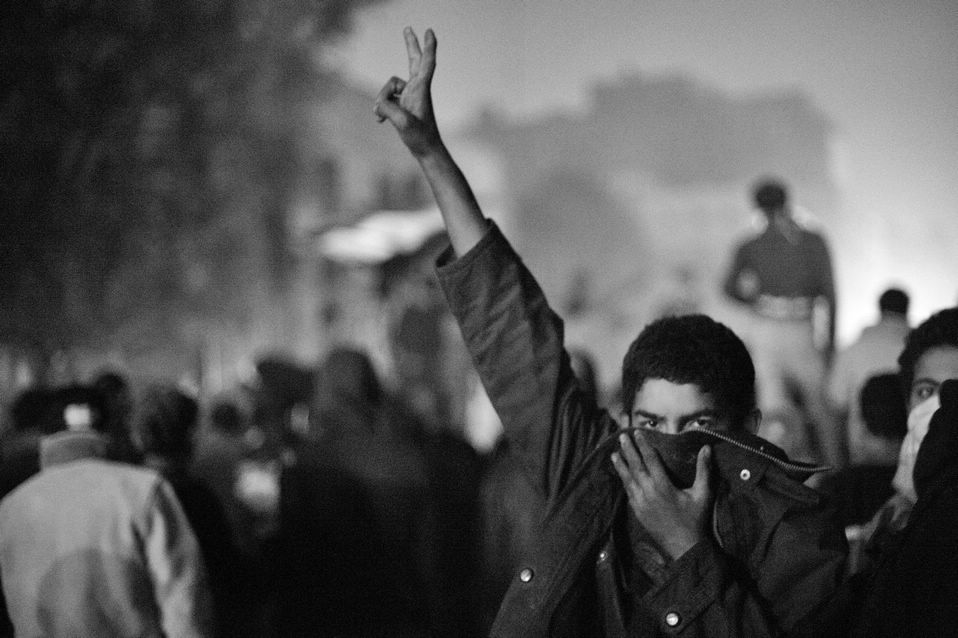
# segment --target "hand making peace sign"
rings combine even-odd
[[[436,64],[436,37],[430,28],[424,34],[422,50],[418,39],[411,27],[406,27],[403,32],[407,51],[409,67],[409,80],[403,80],[395,76],[388,80],[378,94],[374,110],[380,121],[389,120],[397,130],[401,139],[413,155],[419,157],[442,144],[434,115],[431,94],[431,84]]]

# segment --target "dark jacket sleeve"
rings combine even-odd
[[[614,421],[597,406],[593,397],[579,389],[563,343],[563,322],[550,308],[538,284],[494,223],[490,221],[488,233],[472,250],[453,262],[449,250],[439,258],[438,276],[451,310],[458,322],[467,346],[485,388],[502,422],[510,445],[519,452],[537,489],[551,499],[564,487],[571,475],[602,437],[616,426]]]

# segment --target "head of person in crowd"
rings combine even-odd
[[[661,318],[648,325],[632,343],[623,361],[621,406],[630,426],[654,428],[672,434],[695,428],[729,431],[756,431],[761,414],[756,407],[755,372],[751,357],[741,339],[725,325],[705,315],[695,314]]]
[[[877,436],[899,441],[906,435],[908,417],[905,398],[900,377],[897,373],[883,373],[872,376],[865,382],[859,395],[859,403],[863,421],[868,431]]]
[[[135,463],[139,461],[139,454],[132,443],[129,425],[129,420],[132,407],[132,389],[126,378],[118,372],[110,370],[101,372],[91,381],[91,387],[101,395],[103,404],[103,412],[102,416],[104,432],[108,434],[111,440],[111,455],[119,460]]]
[[[909,311],[910,301],[909,295],[904,291],[898,288],[893,287],[885,290],[879,297],[879,310],[882,315],[897,315],[903,317],[907,317]]]
[[[756,207],[764,213],[767,218],[771,219],[776,216],[787,213],[788,196],[787,188],[780,180],[773,178],[765,178],[758,181],[754,186],[752,191],[753,201]]]
[[[381,409],[385,401],[385,393],[370,357],[362,350],[346,347],[339,347],[332,350],[323,361],[317,370],[314,400],[314,408],[321,430],[336,434],[370,432],[376,429]]]
[[[108,420],[116,420],[123,421],[128,417],[132,408],[132,391],[126,378],[116,371],[106,371],[100,373],[93,379],[91,386],[95,391],[99,392],[103,399],[105,412],[104,418]]]
[[[32,387],[21,391],[14,400],[9,409],[9,418],[10,430],[15,433],[23,433],[38,430],[49,407],[52,391],[46,388],[38,387]]]
[[[131,422],[133,439],[147,461],[186,461],[193,450],[193,438],[198,423],[199,407],[195,399],[174,385],[167,383],[158,383],[147,386],[135,402]]]
[[[214,401],[209,411],[209,425],[212,430],[221,434],[234,437],[243,435],[249,427],[249,417],[237,400],[225,396]]]
[[[951,378],[958,378],[958,307],[952,307],[935,313],[911,331],[907,337],[905,346],[898,359],[902,384],[906,393],[907,406],[909,411],[927,399],[936,395],[942,382]]]
[[[102,395],[90,386],[78,384],[73,384],[54,388],[49,392],[47,405],[41,416],[39,430],[41,435],[39,451],[40,465],[44,467],[61,462],[74,455],[72,450],[81,448],[98,457],[109,457],[111,453],[111,439],[103,417],[104,411]]]
[[[110,436],[104,415],[106,411],[103,395],[90,385],[72,384],[55,388],[50,394],[48,406],[41,418],[41,428],[44,433],[51,434],[62,431],[95,432]]]

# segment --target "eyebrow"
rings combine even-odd
[[[703,409],[680,417],[679,422],[684,423],[702,417],[710,417],[716,419],[721,418],[722,413],[715,409]],[[633,418],[638,416],[654,420],[664,420],[663,416],[640,409],[634,409],[632,413]]]

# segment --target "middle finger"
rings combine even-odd
[[[643,457],[635,446],[633,438],[635,432],[623,432],[619,437],[621,453],[628,465],[631,471],[635,474],[643,474],[647,473],[647,469]]]
[[[404,35],[407,51],[410,77],[417,75],[419,71],[422,54],[419,42],[415,33],[411,27],[404,28]]]

